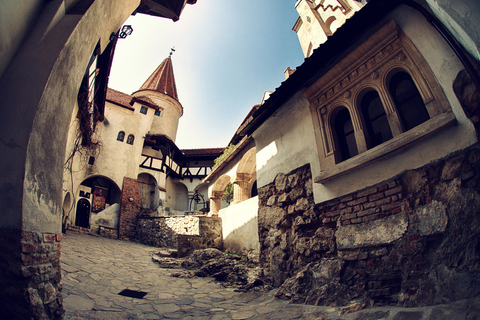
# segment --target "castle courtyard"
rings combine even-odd
[[[61,262],[65,315],[64,319],[78,320],[83,319],[193,319],[197,320],[250,319],[345,319],[365,320],[374,319],[416,320],[427,319],[432,320],[480,319],[480,298],[459,301],[453,304],[416,308],[382,307],[369,308],[339,315],[346,308],[290,304],[284,300],[278,300],[273,297],[275,289],[268,293],[246,292],[236,292],[231,288],[225,288],[210,278],[180,278],[169,276],[177,270],[160,268],[151,258],[151,253],[158,252],[159,248],[151,247],[136,243],[109,239],[68,232],[63,236]],[[127,297],[117,294],[126,289],[147,294],[142,298]]]

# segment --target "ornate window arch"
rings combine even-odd
[[[378,91],[374,89],[367,89],[362,94],[357,101],[357,105],[362,116],[364,126],[364,130],[366,134],[366,141],[368,149],[375,147],[393,138],[392,131],[388,121],[386,112]]]
[[[315,182],[322,182],[372,162],[422,138],[425,135],[455,123],[455,118],[447,99],[435,76],[422,56],[410,40],[393,21],[391,21],[361,45],[361,49],[355,49],[345,58],[328,69],[318,80],[302,93],[309,101],[314,123],[321,173]],[[359,156],[353,156],[346,151],[351,143],[346,143],[346,137],[354,137]],[[336,120],[338,106],[343,106],[350,114],[353,130],[345,130],[350,124],[344,110]]]
[[[399,71],[390,77],[388,90],[395,104],[404,131],[407,131],[417,126],[430,119],[429,113],[417,88],[410,74],[404,71]]]
[[[330,125],[332,129],[336,154],[336,161],[339,162],[346,160],[358,154],[358,149],[355,137],[355,131],[353,121],[350,112],[347,107],[343,106],[339,106],[331,113],[330,118]]]

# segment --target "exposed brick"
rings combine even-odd
[[[348,202],[354,200],[353,196],[349,195],[351,196],[348,196],[341,198],[340,202]]]
[[[56,236],[55,234],[48,233],[44,233],[43,236],[43,242],[55,242]]]
[[[347,203],[347,205],[352,206],[353,206],[364,203],[368,201],[368,198],[366,197],[362,197]]]
[[[375,206],[378,207],[386,204],[391,203],[392,199],[391,201],[391,198],[384,198],[386,199],[382,199],[375,202]]]
[[[358,193],[357,195],[359,198],[362,197],[367,196],[373,194],[377,192],[377,188],[372,188],[368,189]]]
[[[63,238],[63,235],[61,233],[57,233],[59,234],[56,234],[56,240],[57,242],[61,242]]]
[[[382,211],[388,211],[388,210],[396,208],[400,208],[401,206],[401,202],[393,202],[395,203],[386,204],[381,207]]]
[[[348,220],[354,218],[358,217],[357,216],[356,213],[350,213],[352,214],[347,214],[343,215],[342,221],[343,220]]]
[[[380,193],[374,194],[369,196],[368,199],[370,201],[376,201],[383,198],[384,197],[384,193],[382,192]]]
[[[356,219],[351,219],[351,223],[353,224],[357,224],[362,222],[362,218],[354,218]]]
[[[403,192],[402,191],[402,186],[398,186],[392,189],[388,189],[390,190],[385,191],[385,196],[389,196],[399,193]]]
[[[378,187],[378,191],[384,191],[388,189],[388,185],[386,184],[384,184]]]

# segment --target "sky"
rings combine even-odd
[[[291,29],[299,16],[294,7],[296,0],[198,0],[195,5],[187,5],[182,13],[179,21],[175,22],[167,19],[139,14],[130,17],[124,24],[133,26],[133,33],[125,39],[119,39],[114,56],[109,83],[109,87],[128,94],[137,91],[148,77],[164,59],[168,57],[172,47],[176,47],[172,57],[175,78],[179,100],[184,109],[184,115],[180,118],[176,141],[177,146],[182,149],[226,147],[244,118],[254,105],[261,103],[265,91],[273,91],[285,80],[284,71],[287,67],[294,68],[303,63],[304,57],[296,33]]]

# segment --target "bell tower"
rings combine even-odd
[[[299,17],[294,25],[293,30],[297,33],[305,58],[309,57],[315,49],[325,42],[340,26],[344,24],[347,19],[353,16],[356,11],[360,10],[363,6],[361,2],[353,0],[298,0],[294,6],[299,14]]]

